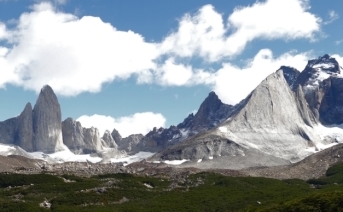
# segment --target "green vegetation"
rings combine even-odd
[[[127,174],[110,174],[95,176],[91,178],[84,178],[71,175],[55,176],[47,174],[26,175],[14,174],[0,174],[0,211],[343,211],[343,163],[330,167],[325,176],[321,178],[304,181],[298,179],[278,180],[265,178],[243,177],[228,177],[213,173],[200,173],[176,180],[153,177],[146,177]],[[49,210],[38,205],[45,200],[52,204]]]

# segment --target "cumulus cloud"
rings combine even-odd
[[[153,83],[165,86],[189,86],[201,84],[213,87],[225,101],[230,102],[237,101],[238,97],[229,98],[230,92],[224,81],[225,77],[229,77],[228,82],[234,85],[245,76],[250,79],[240,82],[248,87],[243,93],[247,93],[250,88],[260,82],[267,74],[262,74],[255,77],[256,67],[269,73],[277,69],[276,65],[292,64],[291,56],[297,57],[293,54],[285,54],[282,58],[290,55],[287,60],[272,58],[271,52],[262,51],[256,55],[252,62],[245,66],[240,68],[229,62],[228,58],[241,53],[247,44],[255,39],[314,39],[316,33],[320,31],[321,19],[307,11],[309,7],[306,0],[291,0],[287,1],[268,0],[245,7],[237,7],[226,19],[210,5],[205,5],[195,14],[187,14],[180,19],[179,26],[177,30],[166,37],[159,43],[147,42],[142,35],[129,31],[121,31],[97,17],[88,16],[80,17],[57,10],[51,3],[43,2],[32,6],[30,12],[23,13],[13,26],[8,29],[5,24],[0,23],[0,39],[8,45],[0,47],[0,87],[12,84],[31,90],[39,91],[43,85],[50,84],[58,95],[74,96],[84,92],[99,92],[103,84],[118,79],[125,79],[136,75],[138,83]],[[200,61],[210,62],[223,63],[223,67],[219,71],[195,68],[189,63],[185,63],[189,57],[199,57]],[[291,17],[287,11],[292,11]],[[254,73],[248,77],[249,72]]]
[[[342,68],[343,66],[343,55],[341,56],[337,54],[335,54],[331,56],[334,57]],[[342,70],[343,72],[343,69]]]
[[[233,56],[241,53],[249,42],[255,39],[281,39],[292,40],[302,38],[315,40],[315,33],[320,32],[321,19],[308,11],[309,7],[306,0],[292,0],[286,1],[272,0],[268,0],[264,2],[257,2],[251,6],[235,8],[233,12],[228,18],[224,25],[223,16],[214,9],[212,5],[207,5],[201,8],[195,15],[187,14],[180,20],[179,27],[177,31],[167,36],[161,44],[162,53],[176,55],[180,57],[187,57],[198,56],[205,58],[209,61],[216,61],[228,56]],[[289,11],[292,11],[292,15],[289,15]]]
[[[310,53],[300,53],[292,52],[286,53],[276,58],[273,55],[272,51],[268,49],[261,49],[256,56],[243,67],[238,67],[230,63],[224,63],[221,69],[218,70],[214,75],[215,79],[214,82],[213,89],[217,94],[222,101],[228,104],[235,104],[246,97],[255,87],[269,75],[279,69],[281,66],[286,64],[295,68],[301,71],[306,67],[307,61],[311,58]]]
[[[99,129],[101,137],[105,131],[108,130],[111,132],[114,128],[120,133],[122,137],[126,137],[132,134],[141,134],[145,135],[146,134],[155,127],[165,127],[166,120],[162,114],[149,112],[145,112],[141,113],[136,113],[130,116],[122,117],[118,118],[114,118],[110,116],[98,115],[96,114],[91,116],[83,115],[76,120],[81,123],[83,127],[89,128],[93,126]]]
[[[22,14],[19,20],[18,26],[13,30],[6,32],[11,35],[8,41],[13,46],[7,53],[0,58],[0,60],[5,60],[6,66],[1,66],[0,68],[5,75],[10,75],[15,74],[16,78],[6,82],[22,86],[27,89],[34,90],[38,92],[43,85],[48,84],[53,87],[56,93],[69,96],[76,95],[82,92],[96,92],[100,91],[102,84],[106,82],[110,82],[117,78],[124,79],[129,77],[134,73],[138,74],[142,71],[154,69],[155,65],[153,61],[157,56],[157,51],[154,44],[145,42],[142,36],[131,31],[120,31],[109,24],[96,17],[86,16],[79,18],[73,15],[56,11],[54,7],[48,3],[42,3],[34,6],[32,12]]]

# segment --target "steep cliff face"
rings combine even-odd
[[[33,126],[34,138],[33,147],[34,151],[53,152],[63,150],[62,126],[61,121],[61,110],[57,98],[55,94],[50,86],[47,85],[42,88],[36,103],[33,110]]]
[[[102,143],[103,147],[112,148],[118,148],[118,147],[115,141],[110,132],[111,131],[106,130],[104,133],[104,135],[102,137]]]
[[[27,103],[23,111],[19,116],[18,119],[18,123],[16,135],[15,140],[15,144],[19,146],[25,150],[31,152],[35,150],[34,147],[33,142],[34,138],[33,127],[33,116],[32,107],[30,103]]]
[[[264,159],[269,157],[274,158],[274,165],[283,164],[287,161],[297,161],[310,154],[306,149],[315,146],[321,139],[313,131],[311,127],[316,124],[316,120],[308,107],[300,87],[295,93],[290,88],[283,75],[283,71],[280,70],[269,76],[241,103],[241,108],[230,118],[212,130],[205,132],[166,149],[156,154],[152,159],[155,160],[164,160],[187,159],[196,160],[213,157],[241,157],[247,167],[257,165],[253,161],[269,161]],[[253,158],[246,158],[245,155],[249,155]],[[267,162],[263,165],[269,165]]]
[[[77,154],[83,153],[84,145],[83,127],[82,127],[80,122],[76,121],[71,118],[68,118],[62,122],[62,129],[63,141],[66,146],[73,152]]]
[[[300,74],[297,79],[295,84],[296,86],[301,85],[307,102],[308,102],[310,108],[314,114],[317,119],[322,121],[324,125],[325,124],[339,124],[343,123],[343,119],[339,117],[343,116],[342,103],[339,99],[341,98],[341,91],[343,91],[341,84],[342,80],[341,70],[340,66],[336,60],[328,55],[323,56],[316,59],[310,60],[304,70]]]
[[[0,143],[7,144],[13,144],[15,143],[16,129],[18,124],[18,120],[16,116],[15,118],[11,118],[4,121],[0,122]]]
[[[103,139],[100,136],[98,129],[93,127],[91,128],[83,128],[80,122],[76,121],[71,118],[68,118],[62,122],[63,142],[70,150],[76,154],[84,154],[95,153],[99,151],[103,150],[104,147],[112,148],[116,148],[117,146],[109,132],[105,132]]]
[[[323,81],[323,94],[322,100],[319,107],[320,121],[324,124],[342,124],[343,122],[343,78],[341,77],[331,77]]]

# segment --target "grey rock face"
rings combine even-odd
[[[161,128],[157,129],[155,128],[146,135],[143,138],[140,144],[142,151],[156,152],[173,145],[187,138],[195,135],[199,133],[213,128],[234,114],[240,106],[240,103],[235,106],[224,104],[218,97],[214,92],[210,92],[208,96],[200,106],[199,109],[195,115],[191,114],[181,123],[176,126],[171,126],[167,129]]]
[[[150,148],[143,143],[141,143],[143,136],[142,134],[134,134],[122,139],[118,142],[117,142],[119,151],[120,150],[122,150],[128,153],[129,154],[134,154],[140,151],[148,151],[148,148]]]
[[[106,147],[110,147],[101,139],[99,134],[98,129],[94,128],[95,127],[89,128],[83,128],[80,122],[76,121],[71,118],[68,118],[62,122],[63,141],[66,146],[73,152],[76,154],[85,154],[94,153],[103,149],[105,143]]]
[[[116,129],[113,129],[112,133],[111,134],[112,137],[116,143],[120,142],[122,138],[122,137]]]
[[[324,124],[339,124],[343,123],[343,78],[335,77],[331,77],[326,80],[323,81],[323,88],[322,90],[324,95],[323,95],[321,103],[319,107],[320,121]]]
[[[2,122],[0,122],[0,143],[7,144],[14,144],[15,142],[16,129],[17,127],[18,121],[17,117],[9,119],[8,119]]]
[[[83,151],[85,153],[92,153],[103,148],[99,132],[97,128],[92,127],[90,128],[83,128],[84,141],[85,145]]]
[[[319,57],[318,59],[310,60],[304,70],[298,77],[295,86],[301,85],[307,102],[310,108],[314,114],[317,119],[322,121],[325,124],[332,124],[343,123],[342,120],[332,117],[333,114],[338,115],[335,117],[340,117],[343,113],[343,112],[339,112],[338,113],[339,109],[333,112],[335,107],[339,108],[343,106],[337,100],[332,94],[339,95],[340,87],[337,83],[333,83],[331,81],[338,82],[340,77],[340,67],[337,61],[333,58],[328,55],[324,55],[323,57]],[[325,110],[331,108],[329,112]]]
[[[33,130],[33,116],[32,107],[30,103],[27,103],[23,111],[18,118],[18,123],[15,141],[15,144],[19,146],[25,150],[30,152],[34,151],[33,141],[34,137]]]
[[[76,121],[71,118],[68,118],[62,122],[62,129],[63,141],[66,146],[73,152],[77,154],[83,153],[84,145],[83,127],[82,127],[80,122]]]
[[[118,147],[110,132],[111,131],[106,130],[104,133],[103,137],[102,138],[103,143],[102,141],[102,143],[104,147],[112,148],[116,148]]]
[[[34,141],[33,145],[34,151],[42,151],[46,153],[59,151],[64,149],[63,146],[62,133],[61,116],[61,112],[59,103],[55,94],[50,86],[47,85],[42,88],[33,110],[33,123]]]
[[[206,130],[210,129],[216,126],[224,120],[231,116],[232,111],[233,113],[234,106],[225,104],[221,102],[217,95],[212,91],[200,106],[199,110],[197,112],[194,116],[190,116],[185,119],[183,123],[182,123],[177,126],[180,130],[186,128],[191,130],[200,132]]]
[[[228,156],[233,157],[239,154],[249,154],[254,151],[257,158],[249,158],[255,163],[245,163],[246,167],[254,166],[256,161],[264,159],[268,155],[274,158],[279,158],[280,165],[287,161],[297,161],[303,158],[309,154],[305,149],[315,145],[320,138],[311,131],[311,126],[315,124],[315,120],[312,113],[308,107],[300,89],[294,94],[286,82],[281,69],[265,79],[245,100],[240,103],[240,109],[232,117],[215,128],[211,130],[188,139],[179,143],[160,152],[152,158],[155,160],[164,159],[189,159],[193,160],[211,157],[215,157]]]

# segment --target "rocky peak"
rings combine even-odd
[[[232,111],[233,107],[232,105],[227,105],[223,103],[222,102],[218,97],[215,92],[212,91],[204,101],[195,115],[193,119],[193,122],[191,127],[192,129],[196,129],[200,131],[203,129],[210,129],[214,127],[224,120],[225,119],[229,117]]]
[[[122,137],[119,132],[115,129],[114,128],[111,134],[112,137],[117,144],[122,140]]]
[[[50,86],[47,85],[42,88],[33,110],[33,122],[34,142],[33,146],[35,151],[52,152],[63,150],[62,128],[61,123],[61,111],[59,103],[57,98],[55,94]]]
[[[110,132],[111,131],[106,130],[104,133],[103,137],[102,135],[103,145],[104,147],[113,148],[117,148],[117,145]]]
[[[343,90],[339,84],[331,82],[339,82],[343,77],[340,71],[340,66],[335,58],[328,56],[330,55],[325,54],[324,56],[309,61],[303,72],[301,72],[295,84],[295,86],[301,85],[307,102],[309,106],[316,118],[326,124],[335,124],[342,123],[343,119],[338,118],[343,115],[342,106],[338,104],[339,100],[334,95],[338,96],[337,92]],[[328,112],[330,107],[330,112]]]
[[[299,84],[308,87],[305,89],[314,89],[320,86],[322,82],[332,76],[340,76],[341,72],[340,71],[340,67],[338,63],[335,58],[329,56],[329,55],[325,54],[325,55],[316,59],[309,60],[307,65],[303,71],[302,71],[297,80],[296,84]]]
[[[33,115],[31,103],[27,103],[23,111],[19,116],[18,119],[18,123],[16,136],[15,141],[16,144],[25,150],[30,152],[34,151],[33,140]]]

